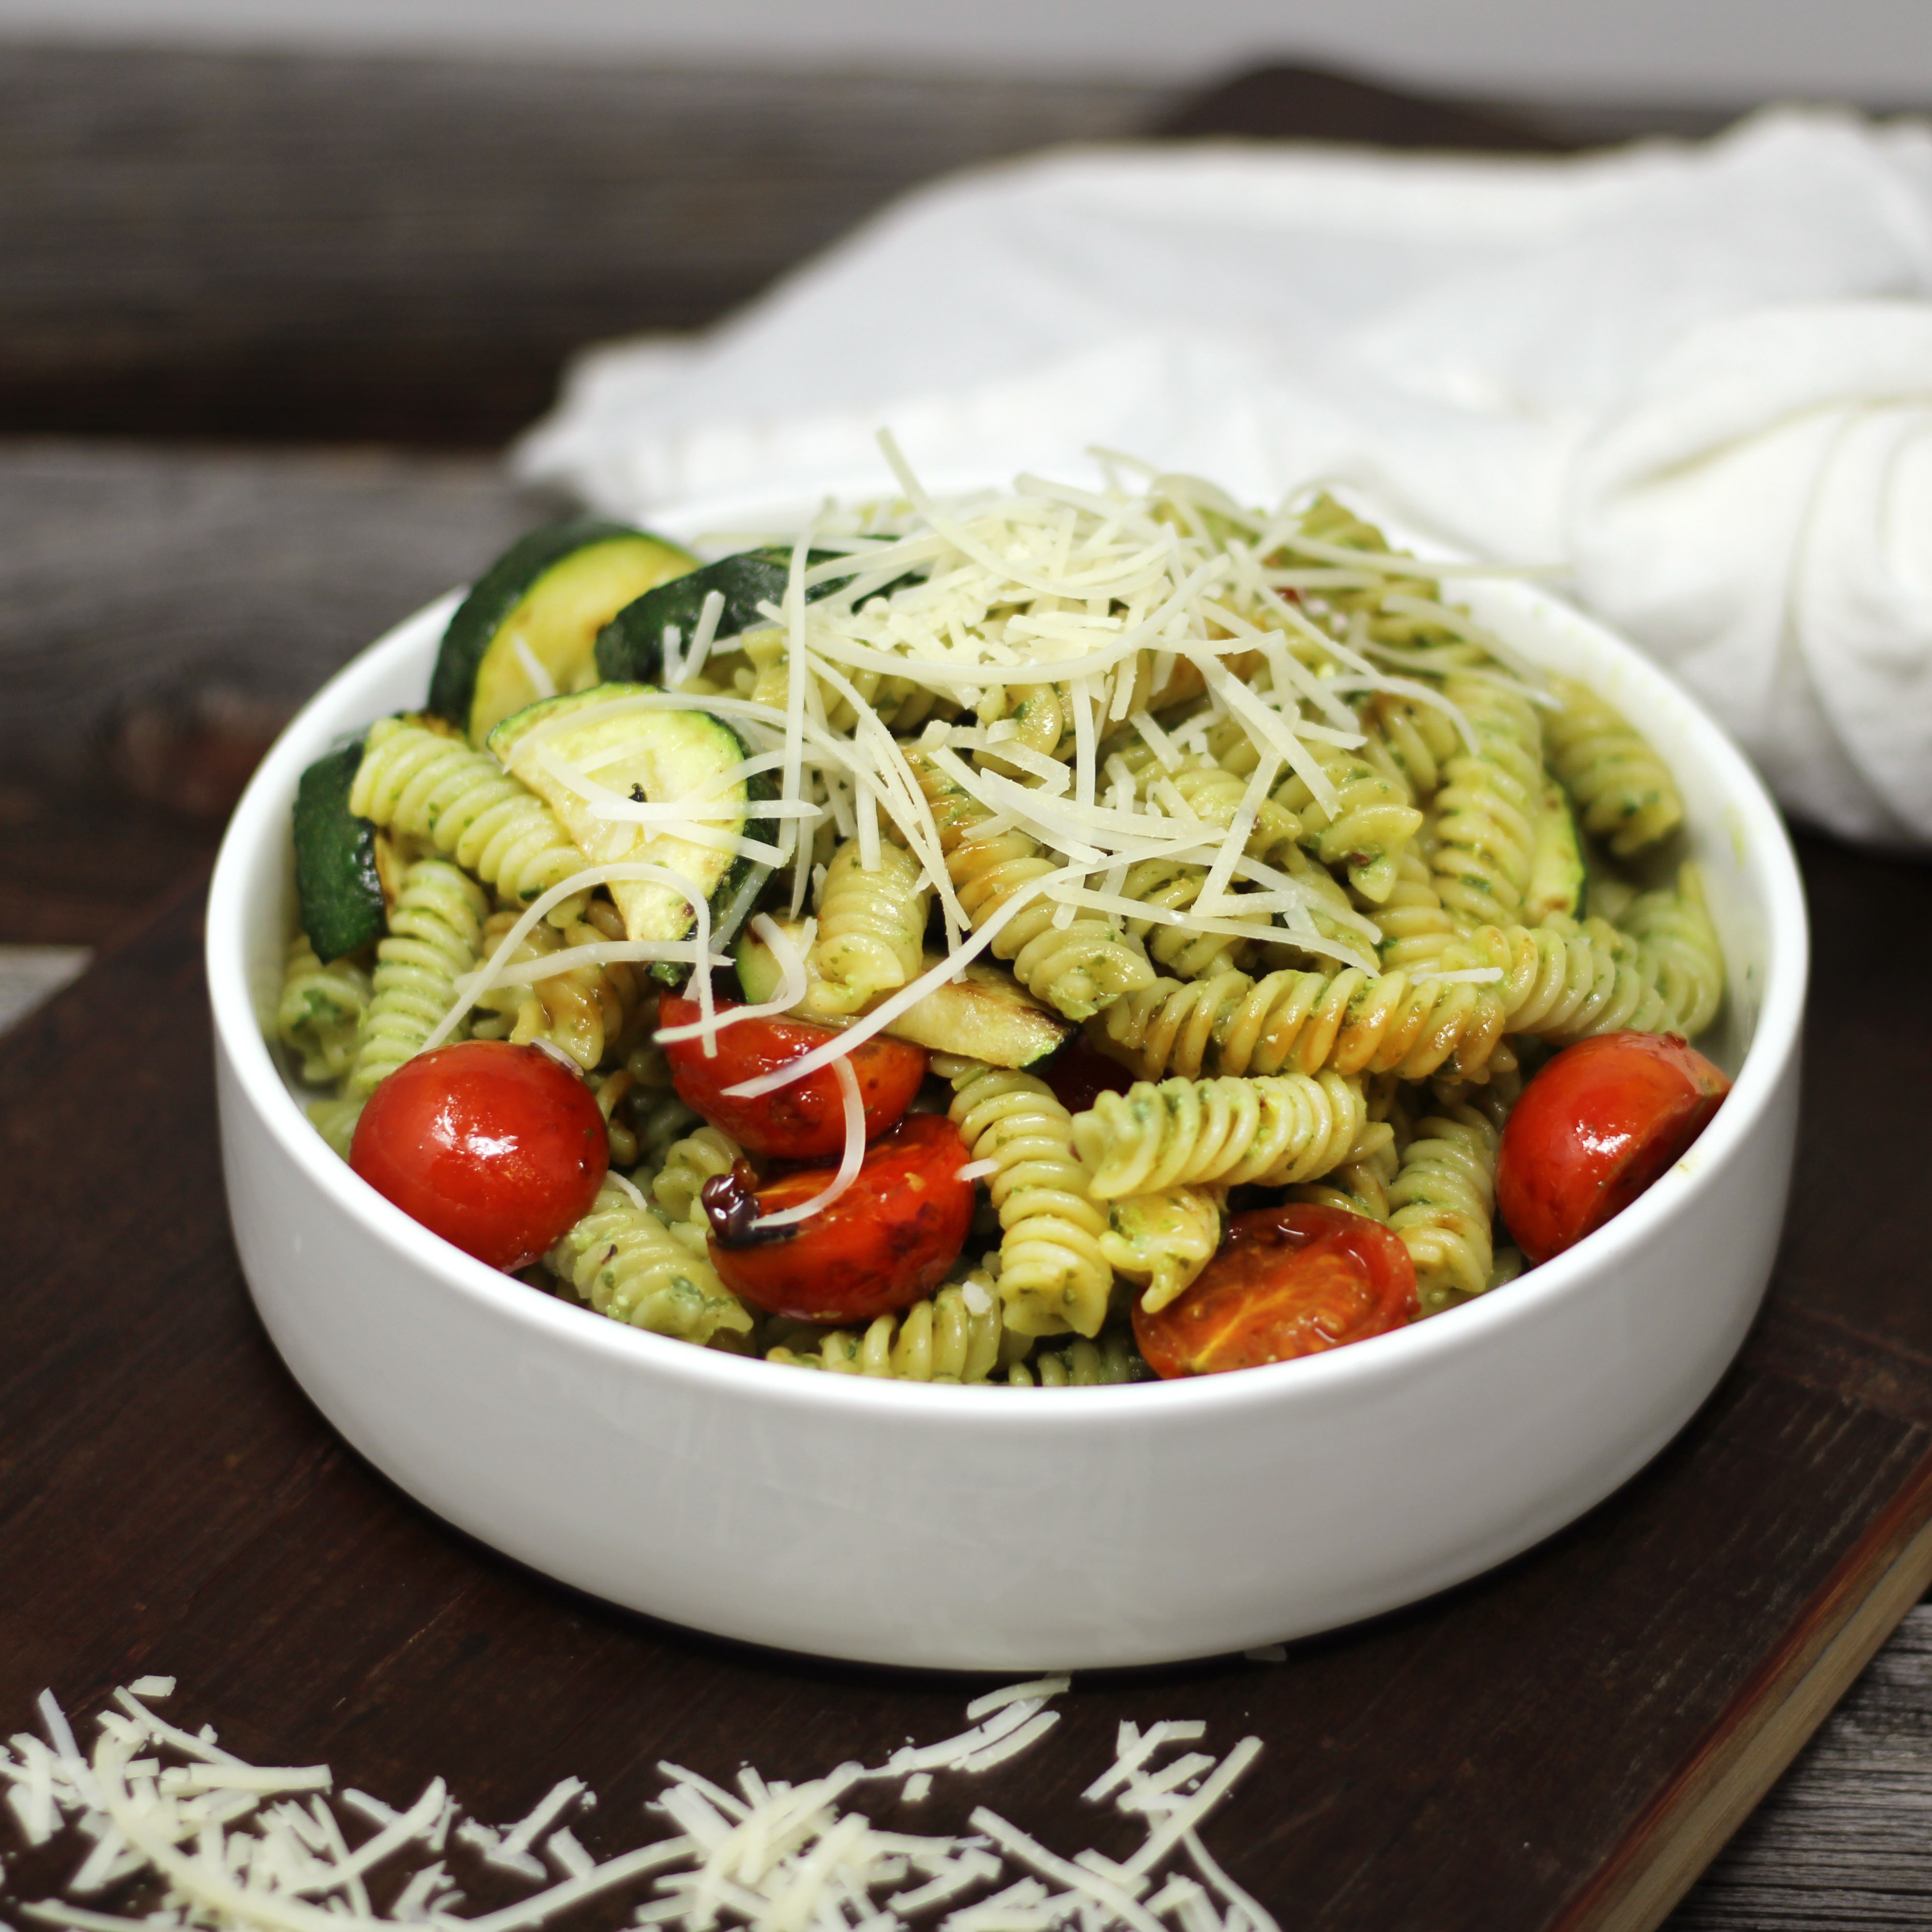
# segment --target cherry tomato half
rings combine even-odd
[[[716,1054],[706,1058],[700,1036],[666,1044],[664,1049],[678,1096],[714,1126],[752,1152],[789,1160],[817,1160],[840,1154],[844,1142],[844,1104],[837,1077],[830,1066],[756,1100],[728,1098],[724,1089],[789,1065],[837,1036],[835,1030],[788,1019],[764,1018],[733,1024],[716,1035]],[[927,1057],[922,1048],[877,1035],[857,1048],[850,1057],[864,1105],[868,1139],[875,1138],[902,1118],[925,1076]],[[668,994],[659,1001],[660,1024],[670,1028],[694,1023],[700,1015],[696,1001]]]
[[[584,1081],[539,1047],[472,1040],[439,1048],[408,1060],[376,1085],[357,1123],[350,1160],[355,1172],[420,1223],[478,1259],[506,1270],[528,1264],[553,1245],[592,1205],[608,1166],[608,1134],[596,1100]]]
[[[770,1240],[752,1233],[747,1245],[737,1245],[713,1232],[710,1256],[725,1285],[747,1301],[773,1313],[810,1322],[859,1322],[909,1305],[938,1286],[965,1243],[974,1210],[974,1189],[958,1174],[970,1158],[958,1130],[942,1116],[923,1114],[910,1118],[868,1150],[854,1184],[827,1208]],[[808,1201],[830,1184],[836,1169],[821,1167],[793,1171],[763,1186],[754,1198],[757,1213],[767,1215]],[[714,1231],[724,1214],[712,1209]],[[707,1208],[716,1196],[707,1188]]]
[[[1042,1067],[1028,1069],[1040,1072],[1062,1106],[1071,1114],[1089,1110],[1102,1092],[1124,1092],[1134,1083],[1134,1073],[1094,1046],[1084,1036],[1077,1034]]]
[[[1382,1224],[1347,1210],[1312,1204],[1292,1204],[1234,1216],[1222,1248],[1186,1291],[1156,1314],[1147,1315],[1136,1303],[1132,1318],[1136,1340],[1148,1364],[1162,1378],[1217,1372],[1299,1358],[1385,1332],[1414,1321],[1419,1310],[1413,1262],[1401,1240]]]
[[[1630,1204],[1676,1162],[1708,1122],[1731,1087],[1724,1073],[1678,1036],[1620,1031],[1584,1040],[1558,1053],[1531,1081],[1510,1116],[1501,1139],[1497,1176],[1497,1203],[1510,1233],[1529,1261],[1539,1262],[1570,1246]]]

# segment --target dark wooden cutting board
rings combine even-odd
[[[1654,1464],[1580,1523],[1490,1577],[1377,1623],[1295,1646],[1277,1666],[1239,1659],[1079,1679],[1052,1738],[974,1783],[942,1781],[921,1822],[944,1827],[984,1801],[1059,1847],[1125,1850],[1075,1794],[1111,1754],[1116,1720],[1201,1717],[1221,1748],[1252,1730],[1267,1749],[1210,1834],[1237,1879],[1293,1925],[1352,1932],[1653,1926],[1932,1577],[1932,1297],[1897,1127],[1932,1075],[1932,1024],[1873,965],[1932,956],[1932,874],[1810,840],[1802,848],[1819,949],[1807,1050],[1808,1108],[1790,1230],[1764,1313],[1736,1366],[1702,1413]],[[516,1817],[560,1775],[583,1775],[604,1795],[589,1838],[629,1843],[662,1756],[717,1776],[746,1761],[793,1777],[956,1729],[964,1682],[838,1666],[738,1647],[654,1624],[558,1588],[450,1531],[368,1469],[308,1407],[256,1324],[231,1250],[220,1190],[195,892],[0,1045],[0,1163],[8,1205],[0,1346],[0,1733],[25,1723],[44,1684],[82,1711],[139,1672],[178,1672],[180,1714],[274,1762],[331,1762],[346,1781],[398,1799],[442,1772],[482,1816]]]

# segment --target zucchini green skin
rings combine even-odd
[[[662,684],[664,679],[663,637],[666,627],[675,627],[687,640],[694,634],[706,597],[714,590],[722,593],[724,603],[714,636],[729,639],[770,622],[758,609],[761,602],[780,603],[788,584],[792,552],[785,548],[772,548],[736,554],[656,586],[620,610],[598,635],[595,652],[598,676],[605,681]],[[806,601],[815,602],[839,588],[848,579],[838,576],[806,587]],[[832,560],[838,552],[808,550],[807,562],[814,566]],[[889,594],[896,583],[878,593]]]
[[[506,622],[552,572],[582,553],[608,544],[658,552],[674,570],[694,568],[698,560],[676,544],[632,526],[591,517],[578,517],[542,526],[519,539],[478,580],[447,626],[432,675],[426,709],[458,725],[476,743],[498,719],[494,716],[479,718],[475,715],[487,658]]]
[[[296,884],[302,926],[319,958],[328,962],[355,952],[380,938],[386,928],[386,909],[376,858],[376,827],[373,820],[351,814],[347,801],[363,754],[364,739],[359,738],[329,752],[306,769],[299,782],[292,816]]]

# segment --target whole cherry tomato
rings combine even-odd
[[[724,1089],[794,1063],[838,1035],[835,1030],[789,1019],[763,1018],[732,1024],[716,1035],[716,1055],[706,1057],[701,1036],[667,1043],[664,1049],[678,1096],[712,1125],[754,1153],[790,1160],[816,1160],[839,1154],[845,1141],[844,1105],[838,1078],[830,1066],[754,1101],[728,1097]],[[927,1056],[922,1048],[877,1035],[861,1044],[850,1057],[864,1106],[868,1139],[875,1138],[902,1118],[925,1076]],[[670,1028],[696,1022],[700,1013],[695,1000],[668,994],[659,1004],[660,1024]]]
[[[1184,1293],[1156,1313],[1148,1314],[1136,1303],[1132,1322],[1142,1354],[1159,1376],[1166,1378],[1216,1372],[1294,1358],[1386,1332],[1414,1320],[1419,1310],[1413,1262],[1401,1240],[1381,1223],[1346,1210],[1313,1204],[1292,1204],[1234,1216],[1222,1249]]]
[[[1497,1174],[1497,1203],[1511,1234],[1530,1262],[1540,1262],[1572,1245],[1630,1203],[1678,1160],[1708,1122],[1731,1087],[1724,1073],[1678,1036],[1620,1031],[1585,1040],[1558,1052],[1530,1082],[1509,1118],[1502,1137]]]
[[[1096,1048],[1083,1035],[1077,1034],[1043,1066],[1028,1070],[1040,1072],[1062,1106],[1071,1114],[1088,1111],[1102,1092],[1125,1092],[1134,1083],[1134,1074]]]
[[[412,1218],[478,1259],[506,1270],[528,1264],[554,1244],[593,1204],[609,1165],[608,1132],[596,1099],[583,1080],[538,1046],[472,1040],[436,1048],[406,1061],[376,1085],[357,1122],[350,1160],[353,1171]]]
[[[748,1226],[754,1214],[769,1215],[808,1201],[830,1184],[837,1170],[824,1167],[791,1171],[752,1194],[722,1178],[707,1186],[704,1200],[713,1226],[710,1255],[725,1285],[746,1300],[772,1313],[812,1322],[855,1323],[908,1306],[937,1286],[964,1245],[974,1212],[974,1185],[958,1177],[970,1156],[957,1129],[941,1115],[911,1115],[868,1150],[854,1184],[826,1208],[788,1228],[761,1231]]]

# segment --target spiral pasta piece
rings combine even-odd
[[[314,1102],[306,1109],[306,1115],[331,1149],[345,1161],[350,1159],[355,1131],[365,1102],[361,1096],[347,1096]]]
[[[992,944],[994,956],[1011,963],[1016,977],[1036,997],[1070,1018],[1087,1018],[1124,993],[1148,985],[1155,976],[1141,943],[1096,916],[1081,915],[1061,926],[1053,904],[1040,898],[1029,904],[1001,929]],[[976,837],[992,817],[930,759],[916,752],[908,760],[933,812],[950,879],[964,912],[976,927],[986,922],[1014,894],[1057,868],[1032,838],[1016,828]]]
[[[1323,1174],[1347,1159],[1368,1123],[1361,1083],[1332,1072],[1137,1083],[1124,1094],[1101,1094],[1091,1108],[1072,1119],[1073,1141],[1095,1198],[1109,1201],[1182,1186],[1288,1184]]]
[[[1208,755],[1182,752],[1172,766],[1162,763],[1151,747],[1139,739],[1103,748],[1102,768],[1112,771],[1115,760],[1134,778],[1138,799],[1155,800],[1177,818],[1192,815],[1220,832],[1232,828],[1242,806],[1258,757],[1246,737],[1232,723],[1226,722],[1208,734]],[[1277,802],[1278,794],[1262,798],[1244,850],[1265,863],[1278,864],[1303,838],[1304,828],[1299,816]]]
[[[1052,684],[999,688],[979,706],[976,716],[985,725],[1010,720],[1011,736],[1001,740],[1042,756],[1055,756],[1071,728],[1070,705],[1063,703],[1060,692]],[[1002,758],[997,744],[976,753],[976,763],[1018,777],[1024,776],[1024,768]]]
[[[1298,1202],[1340,1208],[1386,1224],[1393,1212],[1390,1191],[1400,1167],[1400,1155],[1393,1136],[1358,1159],[1346,1161],[1318,1181],[1298,1184],[1288,1190],[1291,1198]]]
[[[378,943],[371,1000],[363,1016],[347,1086],[350,1094],[365,1098],[382,1078],[422,1050],[429,1035],[456,1000],[454,980],[476,966],[487,901],[475,880],[443,860],[422,859],[409,866],[388,920],[388,934]]]
[[[1425,805],[1432,800],[1443,782],[1444,770],[1463,742],[1452,718],[1439,707],[1390,693],[1376,693],[1363,708],[1360,720],[1367,742],[1363,754],[1370,764],[1379,766],[1404,780],[1412,800]]]
[[[1376,919],[1384,938],[1378,952],[1384,972],[1435,966],[1460,935],[1456,922],[1444,907],[1435,886],[1432,868],[1419,842],[1412,842],[1400,855],[1389,896],[1376,909]],[[1418,841],[1428,835],[1426,824]]]
[[[820,1336],[816,1350],[801,1354],[788,1345],[767,1351],[766,1360],[842,1373],[926,1382],[982,1383],[1018,1357],[1002,1349],[1008,1339],[1002,1321],[1002,1304],[986,1272],[976,1269],[964,1284],[950,1284],[901,1312],[880,1315],[861,1331],[834,1330]],[[1030,1346],[1030,1338],[1015,1338],[1020,1354]]]
[[[1484,1292],[1490,1286],[1493,1258],[1492,1229],[1498,1132],[1485,1114],[1468,1106],[1458,1106],[1420,1120],[1388,1194],[1394,1208],[1388,1224],[1408,1249],[1416,1268],[1419,1301],[1425,1316]]]
[[[603,1316],[679,1340],[704,1344],[717,1336],[750,1333],[753,1319],[741,1303],[726,1289],[709,1261],[682,1246],[648,1208],[640,1206],[616,1180],[607,1178],[590,1211],[570,1229],[545,1258],[551,1274],[573,1286],[580,1298]]]
[[[914,733],[929,718],[956,716],[958,708],[940,693],[908,678],[848,668],[842,672],[855,691],[890,730]],[[740,645],[748,665],[740,682],[742,695],[782,712],[789,703],[788,642],[785,632],[776,628],[761,628],[746,634]],[[860,714],[846,695],[814,673],[812,680],[829,728],[836,732],[850,733],[856,727]]]
[[[1100,1246],[1117,1274],[1144,1287],[1140,1305],[1150,1314],[1168,1305],[1189,1287],[1216,1252],[1222,1231],[1225,1197],[1216,1188],[1177,1187],[1115,1200],[1108,1205],[1108,1226]]]
[[[707,1255],[710,1226],[700,1198],[703,1187],[709,1180],[730,1173],[743,1150],[720,1130],[706,1124],[670,1144],[650,1184],[650,1193],[676,1238],[696,1255]]]
[[[1144,1375],[1144,1368],[1128,1335],[1111,1330],[1095,1339],[1078,1338],[1067,1346],[1036,1351],[1029,1358],[1013,1363],[1000,1379],[1013,1387],[1076,1387],[1116,1384],[1135,1380],[1137,1370]]]
[[[1726,990],[1722,949],[1706,902],[1700,872],[1696,865],[1687,862],[1680,870],[1676,890],[1644,893],[1634,899],[1616,922],[1620,928],[1635,940],[1657,963],[1658,990],[1670,1012],[1674,1029],[1693,1039],[1712,1023]]]
[[[588,963],[530,982],[491,988],[478,996],[472,1030],[478,1038],[508,1039],[518,1045],[544,1039],[566,1053],[587,1072],[626,1049],[650,998],[640,970],[626,962]],[[514,965],[536,961],[566,948],[593,945],[626,937],[620,914],[609,903],[594,900],[585,908],[584,918],[559,928],[541,924],[525,934],[506,963]],[[519,919],[517,912],[504,909],[492,915],[484,927],[482,952],[488,958]]]
[[[856,840],[840,845],[830,862],[817,901],[817,928],[811,962],[824,982],[820,997],[836,1011],[856,1014],[877,997],[908,984],[922,968],[924,937],[931,896],[918,862],[899,846],[881,840],[874,869],[864,868]]]
[[[1089,1337],[1098,1333],[1106,1314],[1113,1274],[1100,1245],[1107,1217],[1090,1192],[1086,1172],[1074,1152],[1073,1120],[1044,1082],[1033,1075],[974,1065],[952,1077],[954,1096],[948,1112],[976,1162],[991,1159],[999,1163],[987,1185],[1002,1228],[998,1284],[1006,1326],[1022,1334],[1047,1335],[1071,1330]]]
[[[1273,794],[1276,805],[1299,816],[1304,827],[1304,838],[1324,864],[1346,868],[1351,884],[1370,903],[1378,906],[1388,899],[1396,882],[1400,860],[1423,821],[1423,815],[1411,802],[1408,790],[1359,754],[1316,742],[1306,747],[1337,796],[1333,814],[1316,797],[1305,778],[1293,775]]]
[[[1154,965],[1178,979],[1193,980],[1238,968],[1246,959],[1250,943],[1237,937],[1191,929],[1188,926],[1152,920],[1129,920],[1128,934],[1142,942]],[[1194,904],[1207,878],[1207,869],[1200,865],[1162,858],[1144,860],[1128,868],[1121,889],[1124,896],[1148,906],[1183,915]]]
[[[1452,755],[1444,770],[1444,782],[1430,802],[1436,816],[1436,844],[1432,859],[1437,892],[1444,905],[1465,926],[1513,922],[1521,910],[1534,860],[1535,808],[1543,782],[1540,724],[1528,700],[1488,680],[1453,674],[1445,681],[1445,694],[1462,710],[1476,736],[1478,749]]]
[[[1682,800],[1669,770],[1640,731],[1610,704],[1580,680],[1558,676],[1551,681],[1563,708],[1547,719],[1544,728],[1549,766],[1571,796],[1584,826],[1619,856],[1628,856],[1661,840],[1683,821]]]
[[[1329,1066],[1343,1074],[1396,1072],[1406,1079],[1423,1079],[1450,1060],[1463,1076],[1478,1073],[1503,1029],[1503,1006],[1490,987],[1440,979],[1414,981],[1402,971],[1372,976],[1352,967],[1335,974],[1286,969],[1257,980],[1236,973],[1190,984],[1163,980],[1115,1004],[1088,1030],[1096,1042],[1150,1081],[1168,1075],[1274,1075],[1286,1070],[1310,1076]]]
[[[350,793],[350,810],[388,830],[433,845],[507,901],[523,905],[585,868],[587,861],[548,806],[500,766],[493,757],[408,717],[386,718],[371,727]],[[574,896],[550,910],[550,922],[560,925],[583,916],[588,896]]]
[[[1653,1032],[1672,1030],[1677,1021],[1661,989],[1662,967],[1646,946],[1597,918],[1582,922],[1558,917],[1537,928],[1483,927],[1444,958],[1444,966],[1499,968],[1502,979],[1492,992],[1501,1004],[1507,1030],[1564,1044],[1600,1034],[1625,1029]]]
[[[369,975],[347,959],[325,964],[319,960],[307,935],[298,933],[289,946],[276,1014],[276,1035],[299,1059],[301,1078],[312,1084],[338,1080],[348,1072],[354,1058],[359,1024],[373,994]]]

